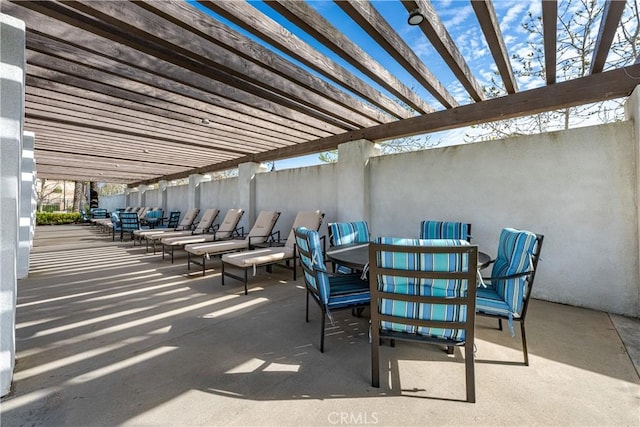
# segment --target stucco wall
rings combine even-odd
[[[373,235],[418,236],[420,221],[424,219],[454,220],[472,223],[473,241],[484,251],[494,255],[500,230],[504,227],[522,228],[546,235],[533,296],[547,300],[638,316],[638,262],[637,231],[635,147],[631,122],[619,123],[475,144],[463,145],[371,159],[371,227]]]
[[[337,185],[336,164],[327,164],[318,166],[261,173],[256,175],[256,200],[257,210],[274,210],[282,212],[274,229],[279,230],[283,239],[287,238],[296,215],[298,211],[310,211],[321,210],[326,214],[321,227],[321,234],[326,234],[326,226],[327,222],[335,221],[337,213],[337,203],[335,195],[335,189]]]
[[[181,211],[181,219],[188,209],[195,206],[188,206],[188,192],[186,191],[187,185],[182,185],[180,186],[174,186],[166,188],[167,205],[167,211],[177,210]]]
[[[162,207],[161,196],[161,192],[158,188],[153,190],[148,190],[144,192],[145,206],[152,208]]]
[[[500,230],[505,227],[523,228],[546,235],[534,293],[536,298],[634,316],[640,316],[640,263],[638,258],[637,159],[633,122],[627,121],[612,124],[496,141],[439,148],[422,151],[363,159],[363,141],[352,142],[353,147],[342,147],[343,160],[360,168],[365,175],[355,183],[349,178],[340,179],[339,163],[303,168],[261,173],[256,165],[245,164],[246,176],[202,183],[192,191],[200,191],[200,208],[217,207],[223,212],[232,207],[239,207],[247,211],[241,223],[248,230],[251,216],[262,210],[278,210],[282,213],[275,229],[287,234],[296,213],[301,210],[321,209],[327,214],[320,233],[325,234],[328,222],[358,219],[342,217],[350,212],[365,209],[373,237],[384,235],[418,237],[420,220],[433,219],[471,222],[473,241],[484,251],[495,255]],[[188,205],[190,186],[167,187],[167,206],[185,211]],[[358,186],[361,190],[341,199],[337,189]]]
[[[220,223],[223,219],[228,209],[234,209],[241,208],[246,209],[239,204],[238,184],[238,180],[235,176],[231,178],[204,182],[200,183],[201,189],[201,212],[208,208],[216,208],[220,210],[219,216],[214,223]],[[246,216],[243,216],[240,225],[249,225],[246,221]]]

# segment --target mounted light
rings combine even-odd
[[[207,125],[210,123],[209,119],[207,118],[202,118],[201,121],[202,124]]]
[[[411,25],[415,26],[421,24],[424,20],[425,18],[418,8],[416,8],[409,13],[408,22],[409,25]]]

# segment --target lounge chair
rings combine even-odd
[[[200,211],[200,208],[192,208],[188,210],[183,219],[176,228],[175,230],[164,230],[163,233],[176,233],[182,233],[179,235],[186,235],[191,234],[195,221]],[[149,241],[150,239],[153,243],[153,249],[155,255],[155,243],[160,241],[160,237],[154,239],[154,236],[158,237],[161,233],[151,233],[147,234],[143,234],[144,238],[147,239],[147,250]],[[163,234],[164,237],[167,234]]]
[[[225,276],[233,278],[244,282],[245,294],[247,294],[248,271],[251,267],[255,276],[257,266],[267,266],[268,271],[272,265],[278,265],[286,268],[290,268],[293,272],[293,280],[296,281],[296,274],[297,266],[295,237],[294,230],[299,227],[304,227],[308,229],[318,231],[325,214],[318,210],[317,211],[299,212],[296,216],[287,240],[282,244],[275,242],[269,243],[269,247],[263,247],[241,252],[225,254],[222,257],[222,284],[224,285]],[[243,277],[229,272],[229,267],[232,267],[243,270]],[[282,264],[283,260],[286,264]]]
[[[167,219],[167,223],[160,225],[153,227],[155,228],[146,227],[142,226],[140,230],[136,230],[134,233],[134,246],[137,239],[140,245],[143,239],[147,241],[147,251],[148,249],[148,241],[145,236],[163,233],[167,231],[173,231],[180,230],[179,228],[181,211],[172,211]]]
[[[232,239],[224,241],[218,241],[187,244],[185,247],[188,257],[188,270],[191,264],[201,265],[204,276],[206,268],[206,260],[212,255],[217,255],[249,249],[252,245],[264,243],[272,236],[272,232],[280,213],[275,211],[262,211],[258,216],[253,227],[244,239]],[[200,257],[200,261],[195,260]]]
[[[203,214],[195,229],[189,233],[185,232],[170,232],[159,236],[162,247],[163,260],[166,252],[170,247],[170,249],[172,264],[174,259],[174,247],[183,247],[185,243],[181,243],[181,239],[189,239],[190,237],[203,235],[213,229],[215,220],[219,214],[219,210],[214,208],[206,210]],[[156,240],[153,236],[152,239]]]

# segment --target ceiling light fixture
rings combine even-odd
[[[202,124],[206,125],[210,123],[209,119],[205,118],[202,118],[201,121]]]
[[[425,17],[424,16],[420,11],[420,9],[416,8],[409,13],[408,22],[409,25],[411,25],[415,26],[420,24],[424,21]]]

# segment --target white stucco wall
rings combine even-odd
[[[99,197],[99,207],[106,209],[110,212],[115,211],[120,208],[125,208],[129,206],[126,202],[126,198],[125,194],[117,194],[119,195],[103,196]]]
[[[637,231],[635,145],[630,122],[612,124],[482,143],[449,147],[371,159],[371,226],[373,235],[419,236],[419,221],[426,219],[463,221],[472,223],[473,241],[484,251],[495,255],[500,229],[506,227],[520,228],[546,235],[533,296],[541,299],[638,316],[638,256]]]
[[[177,210],[181,211],[182,217],[183,217],[187,210],[193,207],[188,205],[188,191],[186,191],[187,185],[182,185],[180,186],[170,186],[166,188],[167,206],[167,211]]]
[[[257,210],[273,210],[280,211],[281,215],[274,229],[280,231],[282,239],[286,239],[298,211],[314,211],[319,209],[326,214],[321,227],[321,234],[326,234],[326,222],[334,221],[337,215],[337,201],[335,194],[337,183],[336,164],[328,164],[316,166],[263,173],[256,175],[256,202]]]
[[[153,190],[148,190],[144,192],[145,204],[146,207],[155,208],[161,207],[162,203],[161,202],[161,192],[158,188]]]

